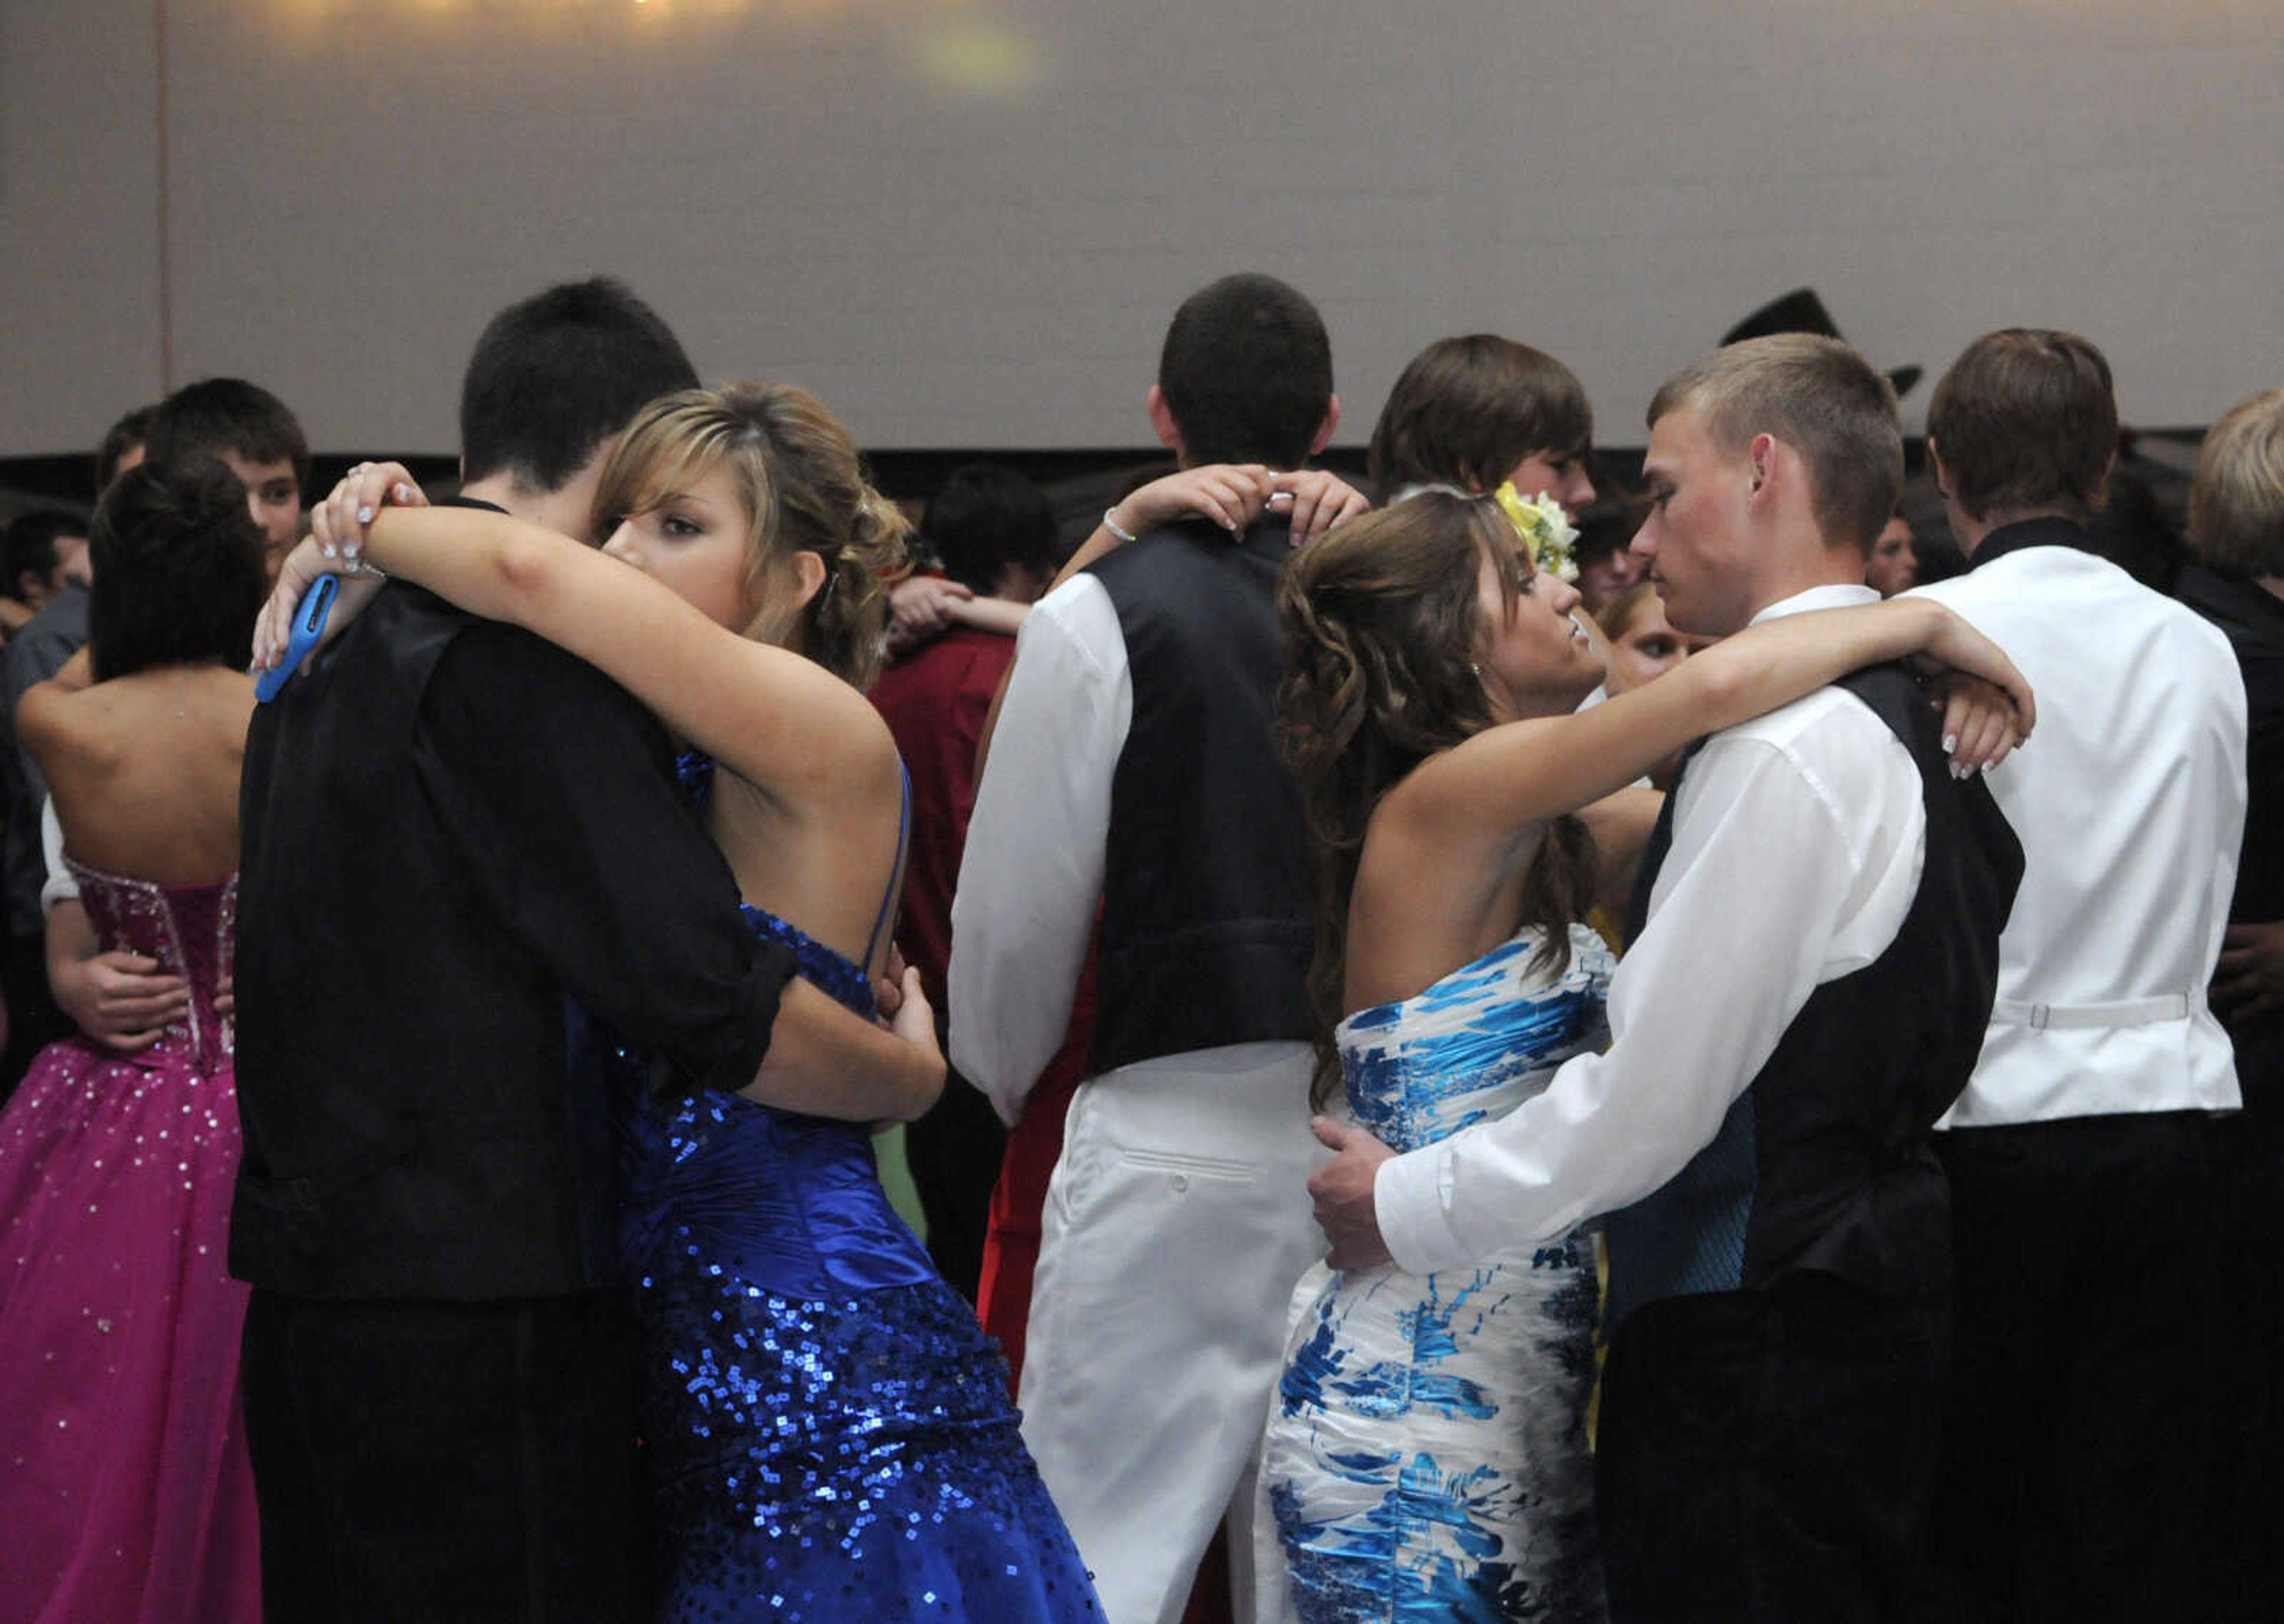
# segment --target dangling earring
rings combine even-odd
[[[1471,660],[1469,668],[1472,673],[1479,681],[1482,675],[1482,668],[1479,663]]]

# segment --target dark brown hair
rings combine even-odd
[[[1316,947],[1310,974],[1318,1061],[1310,1098],[1320,1108],[1336,1089],[1340,1070],[1332,1033],[1341,1014],[1348,912],[1365,832],[1382,796],[1429,756],[1459,744],[1492,722],[1474,657],[1484,640],[1479,590],[1480,565],[1487,555],[1504,565],[1521,555],[1513,527],[1493,501],[1431,492],[1347,522],[1298,551],[1284,571],[1276,598],[1286,645],[1286,672],[1279,693],[1279,751],[1298,781],[1315,848]],[[1547,933],[1537,963],[1558,969],[1568,964],[1568,929],[1592,903],[1594,863],[1591,838],[1576,816],[1554,819],[1521,894],[1521,920]],[[1516,589],[1513,572],[1500,569],[1509,596]]]
[[[107,430],[96,455],[95,491],[98,500],[116,477],[121,463],[131,450],[145,447],[151,422],[160,409],[155,402],[125,413]]]
[[[1333,373],[1328,334],[1316,306],[1292,286],[1262,273],[1226,276],[1190,295],[1178,308],[1164,337],[1157,379],[1165,402],[1180,431],[1185,452],[1190,464],[1257,461],[1282,470],[1303,465],[1332,403]]]
[[[497,312],[479,336],[464,378],[458,416],[464,484],[506,473],[519,488],[533,493],[558,492],[583,471],[606,441],[621,431],[645,403],[671,392],[696,388],[700,379],[676,337],[657,313],[616,278],[598,277],[556,285]]]
[[[627,515],[646,512],[722,464],[733,471],[749,522],[747,581],[760,598],[770,574],[793,551],[814,551],[826,566],[823,584],[808,599],[747,630],[749,636],[785,643],[798,626],[800,652],[860,689],[868,688],[883,659],[887,610],[885,585],[908,568],[911,526],[896,505],[869,484],[856,448],[844,427],[814,394],[794,386],[741,383],[666,395],[641,410],[630,424],[598,482],[593,526],[598,543]]]
[[[2057,508],[2085,520],[2102,507],[2108,472],[2119,441],[2111,371],[2102,353],[2087,340],[2068,332],[2014,328],[1987,333],[1968,345],[1937,383],[1928,411],[1927,433],[1936,449],[1949,493],[1968,516],[1978,520],[2033,509]]]
[[[1901,492],[1905,462],[1894,388],[1856,349],[1836,340],[1788,332],[1741,341],[1713,352],[1675,375],[1658,390],[1647,416],[1651,428],[1670,411],[1688,408],[1700,413],[1709,438],[1725,451],[1741,453],[1756,435],[1767,433],[1799,453],[1808,471],[1813,515],[1827,543],[1853,543],[1868,558]]]
[[[163,464],[233,454],[252,464],[291,463],[298,488],[308,488],[310,457],[303,431],[291,410],[270,391],[241,379],[216,376],[183,386],[155,405],[146,423],[145,442],[149,461]]]
[[[1566,365],[1543,352],[1498,335],[1480,333],[1437,340],[1411,360],[1391,390],[1372,436],[1367,470],[1377,500],[1384,504],[1404,485],[1444,483],[1472,493],[1493,490],[1521,462],[1535,453],[1582,457],[1592,444],[1592,414],[1582,384]]]
[[[261,535],[249,515],[244,488],[225,465],[209,457],[193,457],[173,464],[146,463],[116,477],[97,508],[89,534],[93,577],[87,611],[93,676],[98,683],[162,666],[215,663],[243,669],[250,660],[254,626],[269,592]]]

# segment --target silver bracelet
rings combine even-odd
[[[1115,519],[1115,504],[1110,508],[1106,510],[1101,521],[1102,527],[1112,534],[1121,543],[1133,543],[1137,538],[1136,535],[1122,528]]]

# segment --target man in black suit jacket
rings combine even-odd
[[[632,1339],[614,1277],[613,1155],[592,1014],[692,1085],[779,1097],[837,1074],[942,1071],[940,1059],[852,1016],[792,976],[792,956],[744,927],[731,871],[677,792],[667,735],[633,698],[575,658],[517,629],[478,620],[410,585],[392,585],[253,722],[245,761],[237,1055],[246,1150],[231,1227],[231,1269],[253,1284],[243,1363],[249,1438],[262,1509],[265,1605],[271,1620],[646,1618]],[[580,530],[596,478],[623,423],[650,397],[697,380],[665,325],[621,285],[603,280],[554,288],[497,316],[478,345],[463,399],[464,501]]]

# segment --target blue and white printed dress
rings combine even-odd
[[[1593,1379],[1597,1285],[1592,1243],[1576,1236],[1474,1266],[1420,1277],[1393,1266],[1337,1272],[1318,1264],[1295,1287],[1284,1373],[1271,1404],[1261,1467],[1261,1617],[1325,1624],[1419,1620],[1580,1621],[1605,1619],[1584,1417]],[[1349,1105],[1356,1120],[1397,1152],[1409,1151],[1508,1112],[1543,1089],[1563,1060],[1607,1042],[1603,998],[1613,961],[1601,940],[1583,925],[1571,927],[1569,964],[1555,975],[1533,966],[1543,938],[1531,928],[1407,1000],[1358,1011],[1336,1030]]]

